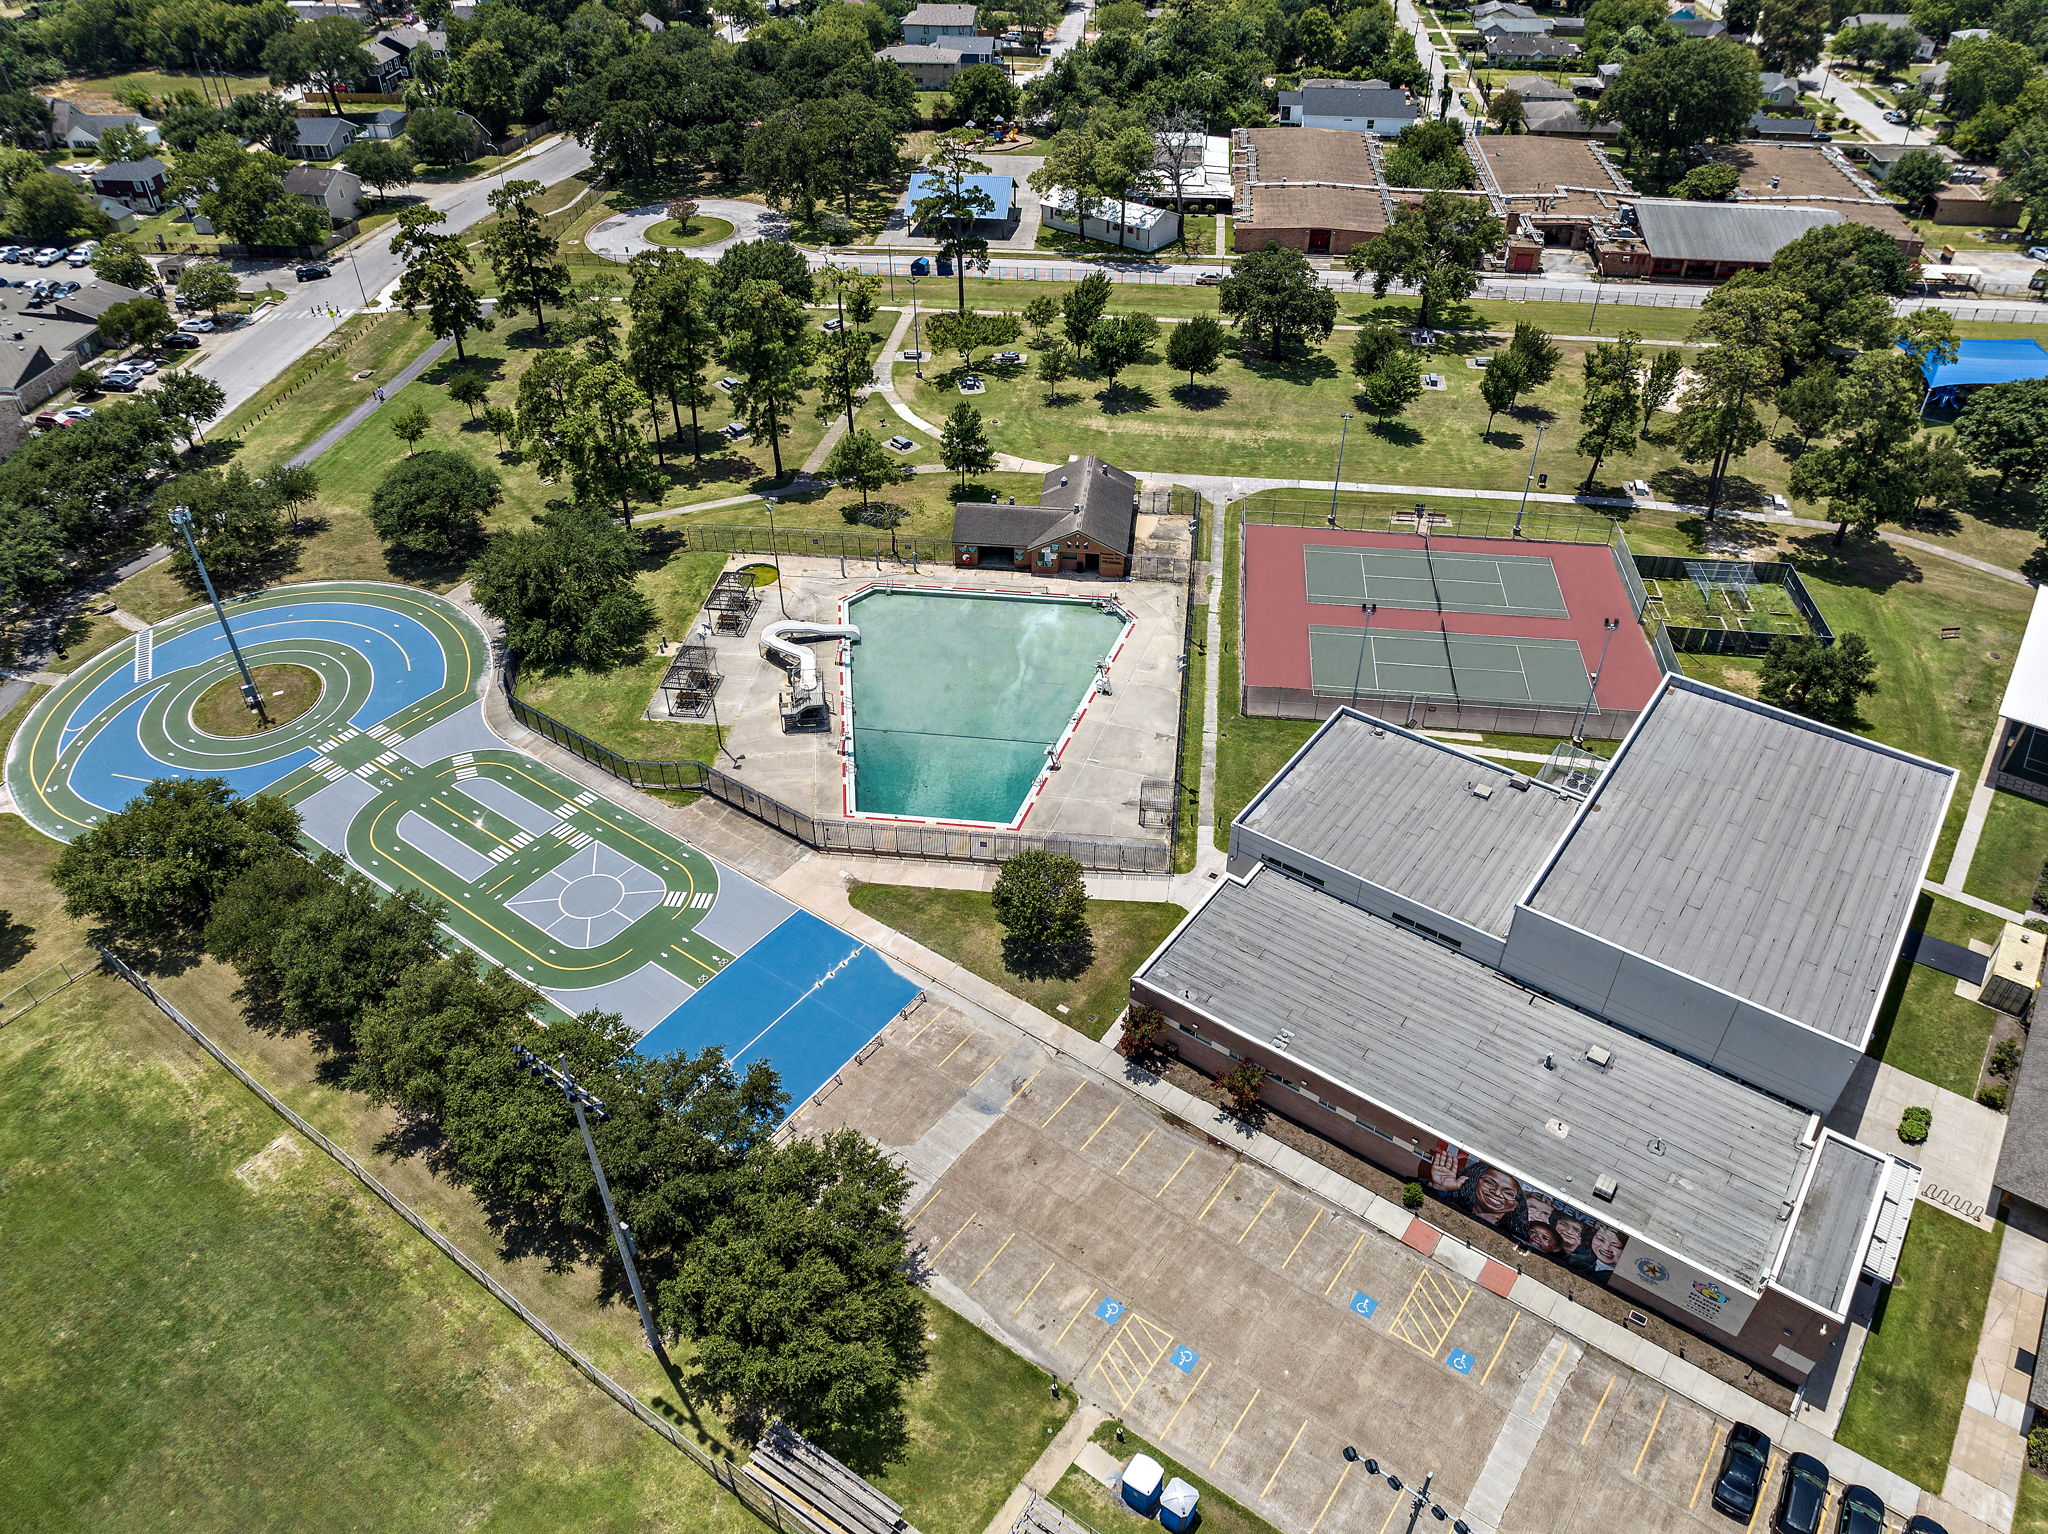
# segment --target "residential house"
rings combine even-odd
[[[1539,13],[1531,7],[1508,0],[1485,0],[1473,8],[1471,14],[1472,24],[1476,27],[1484,26],[1488,21],[1500,17],[1509,17],[1525,19],[1539,18]]]
[[[142,296],[138,290],[96,280],[86,281],[79,292],[35,310],[0,313],[0,394],[8,395],[29,409],[55,395],[102,347],[97,330],[98,317],[114,304]]]
[[[1126,576],[1134,547],[1138,489],[1134,476],[1091,455],[1046,472],[1038,505],[958,503],[952,532],[957,567],[1015,569],[1048,575],[1094,573],[1115,579]]]
[[[295,156],[304,160],[329,160],[337,158],[347,150],[356,135],[355,127],[344,119],[333,117],[299,118],[294,149]]]
[[[1940,145],[1891,143],[1860,143],[1849,146],[1859,157],[1872,180],[1882,183],[1901,159],[1910,153],[1931,153],[1953,168],[1961,159],[1956,150]],[[1964,174],[1980,174],[1975,171]]]
[[[1763,99],[1767,107],[1792,107],[1798,103],[1800,96],[1799,82],[1781,73],[1767,71],[1760,73],[1759,82]]]
[[[1913,62],[1930,63],[1935,57],[1936,45],[1916,28],[1910,15],[1905,13],[1859,13],[1844,18],[1837,24],[1836,32],[1859,26],[1872,25],[1912,31],[1917,39]]]
[[[1484,39],[1484,52],[1489,65],[1496,67],[1567,62],[1582,56],[1583,48],[1576,42],[1553,35],[1499,35]]]
[[[1279,92],[1280,122],[1312,129],[1375,133],[1389,138],[1415,122],[1424,110],[1405,90],[1378,80],[1359,81],[1304,79],[1297,90]]]
[[[161,210],[168,181],[168,169],[160,160],[150,157],[137,160],[113,162],[90,174],[90,183],[95,193],[124,202],[132,209],[154,213]]]
[[[976,41],[980,36],[977,6],[970,4],[942,4],[926,3],[917,6],[906,14],[901,23],[902,38],[905,43],[950,46]]]
[[[52,140],[73,151],[88,151],[96,148],[102,134],[118,125],[133,128],[141,134],[147,146],[154,148],[160,143],[159,127],[156,122],[135,113],[92,113],[84,111],[75,103],[62,97],[44,97],[44,101],[52,113]]]
[[[1541,101],[1525,105],[1523,126],[1526,134],[1534,135],[1572,137],[1612,141],[1620,137],[1620,126],[1613,118],[1597,117],[1589,124],[1581,115],[1578,101]]]
[[[357,216],[364,200],[363,183],[355,174],[340,166],[299,165],[287,172],[283,182],[286,192],[323,209],[334,223],[345,223]]]
[[[1728,35],[1725,22],[1718,18],[1711,18],[1687,16],[1683,17],[1673,16],[1670,23],[1687,39],[1706,39]]]
[[[397,139],[404,131],[409,115],[405,110],[398,108],[383,108],[366,117],[352,119],[360,138],[386,140]]]
[[[1799,116],[1773,116],[1760,111],[1753,114],[1748,124],[1747,132],[1751,138],[1791,142],[1809,142],[1826,140],[1828,136],[1813,119]]]
[[[1525,105],[1537,102],[1570,101],[1576,99],[1576,93],[1569,83],[1533,75],[1520,75],[1509,77],[1501,88],[1514,90]]]
[[[379,93],[395,94],[405,80],[418,72],[413,55],[423,48],[433,53],[445,54],[448,46],[445,33],[427,30],[413,26],[398,26],[379,33],[362,47],[371,60],[371,74]]]
[[[1180,219],[1174,209],[1136,201],[1099,200],[1093,203],[1084,217],[1076,217],[1074,195],[1065,189],[1052,189],[1042,195],[1040,203],[1042,225],[1123,249],[1150,254],[1174,242],[1180,235]]]
[[[1474,28],[1483,39],[1511,35],[1530,36],[1548,35],[1556,31],[1555,23],[1551,18],[1536,16],[1496,15],[1478,24]]]
[[[875,59],[897,64],[909,76],[915,88],[923,90],[945,90],[962,68],[994,61],[995,38],[956,38],[962,47],[906,43],[894,45],[876,52]]]

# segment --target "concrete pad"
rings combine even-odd
[[[302,829],[320,845],[332,852],[345,855],[348,830],[361,810],[378,796],[379,791],[359,777],[349,773],[297,805]]]

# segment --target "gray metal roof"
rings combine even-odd
[[[1850,1043],[1864,1042],[1909,919],[1956,774],[1953,770],[1681,678],[1668,678],[1605,773],[1530,899],[1534,909],[1602,939]]]
[[[1569,825],[1580,802],[1521,775],[1393,726],[1346,712],[1337,713],[1239,818],[1238,824],[1483,931],[1505,936],[1512,909]],[[1492,790],[1487,798],[1474,793],[1475,783]]]
[[[1791,206],[1653,199],[1641,199],[1634,204],[1638,224],[1655,258],[1767,264],[1778,250],[1813,228],[1842,223],[1842,214],[1831,210]]]
[[[903,25],[952,26],[974,27],[977,23],[978,7],[972,4],[953,4],[927,3],[917,6],[902,18]]]
[[[2048,1048],[2027,1050],[2014,1083],[1993,1186],[2037,1206],[2048,1208]]]
[[[1075,533],[1128,556],[1134,546],[1137,482],[1132,475],[1090,455],[1045,473],[1040,504],[957,503],[952,536],[954,542],[1029,549]]]
[[[1226,881],[1137,977],[1168,996],[1180,998],[1262,1047],[1288,1028],[1287,1058],[1605,1221],[1641,1235],[1720,1277],[1756,1291],[1783,1234],[1782,1208],[1796,1193],[1813,1150],[1804,1143],[1808,1114],[1520,986],[1476,962],[1264,867],[1247,882]],[[1612,1202],[1596,1199],[1592,1184],[1605,1173],[1619,1184]],[[1613,1057],[1604,1070],[1584,1057],[1597,1044]]]
[[[1418,108],[1405,90],[1375,81],[1347,81],[1305,80],[1298,92],[1287,93],[1300,101],[1304,115],[1375,118],[1413,116]]]
[[[346,145],[352,140],[355,130],[345,119],[332,117],[301,118],[297,125],[297,142],[302,144],[325,145]]]
[[[1844,1314],[1863,1266],[1865,1242],[1862,1238],[1882,1191],[1889,1158],[1855,1142],[1831,1135],[1824,1137],[1809,1186],[1797,1212],[1776,1280],[1777,1286],[1835,1315]]]

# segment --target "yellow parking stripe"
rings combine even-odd
[[[977,1285],[1014,1239],[1015,1231],[1006,1237],[996,1251],[978,1272],[975,1277],[966,1287],[966,1291],[971,1291]]]
[[[1287,1269],[1310,1233],[1322,1216],[1322,1211],[1314,1210],[1281,1266],[1282,1272]]]
[[[1278,1192],[1277,1182],[1266,1198],[1238,1238],[1236,1244],[1242,1244],[1245,1238],[1258,1223]]]
[[[1689,1508],[1695,1506],[1708,1475],[1723,1434],[1723,1427],[1717,1423],[1702,1463],[1692,1496],[1687,1504]]]
[[[1207,1468],[1213,1469],[1232,1440],[1261,1393],[1260,1389],[1256,1388],[1226,1436],[1208,1462]]]
[[[1651,1443],[1655,1436],[1668,1403],[1669,1398],[1668,1393],[1661,1401],[1631,1472],[1632,1475],[1638,1475]]]
[[[1045,1270],[1013,1309],[1012,1316],[1019,1314],[1053,1270],[1055,1263],[1049,1262]]]
[[[1610,1378],[1603,1389],[1595,1410],[1582,1435],[1581,1446],[1585,1445],[1599,1419],[1609,1395],[1618,1376],[1610,1375]]]
[[[1510,1316],[1510,1324],[1481,1378],[1480,1383],[1482,1387],[1486,1384],[1506,1347],[1519,1320],[1519,1310]]]
[[[1294,1451],[1308,1424],[1308,1419],[1305,1418],[1262,1490],[1260,1495],[1262,1499],[1268,1497],[1282,1470]]]

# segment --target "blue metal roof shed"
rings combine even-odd
[[[1928,387],[1935,389],[1972,387],[2048,378],[2048,350],[2028,338],[2006,339],[1968,339],[1957,342],[1958,354],[1954,363],[1942,363],[1930,359],[1922,364]]]
[[[1014,178],[1006,175],[974,175],[962,178],[964,187],[979,190],[987,196],[992,206],[991,211],[983,215],[982,222],[1008,222],[1014,213]],[[914,210],[920,200],[941,188],[927,172],[916,172],[910,177],[904,205],[906,211]]]

